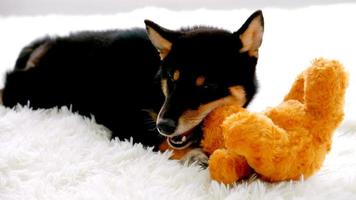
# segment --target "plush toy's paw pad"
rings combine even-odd
[[[196,164],[200,166],[204,169],[207,168],[208,164],[208,157],[200,148],[196,148],[191,150],[188,153],[180,159],[181,164],[190,165]]]

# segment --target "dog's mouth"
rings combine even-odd
[[[194,143],[196,141],[197,137],[198,134],[195,134],[196,130],[195,132],[196,127],[194,127],[186,132],[177,136],[169,137],[167,137],[167,142],[172,148],[177,149],[184,149],[188,147]]]

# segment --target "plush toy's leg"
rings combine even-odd
[[[284,176],[289,166],[294,163],[288,161],[293,159],[293,155],[289,155],[289,139],[286,131],[278,127],[266,116],[262,114],[245,112],[240,113],[234,114],[227,118],[223,123],[225,144],[226,148],[236,154],[244,157],[248,163],[257,173],[265,175],[267,177],[285,178]]]
[[[225,184],[231,184],[241,179],[249,176],[253,171],[249,166],[245,158],[241,156],[232,153],[224,149],[218,149],[210,156],[209,163],[209,169],[212,179]]]

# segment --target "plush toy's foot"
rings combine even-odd
[[[209,162],[209,169],[212,180],[213,179],[219,182],[221,182],[225,184],[231,184],[243,178],[245,178],[249,176],[253,171],[249,166],[247,162],[244,157],[237,155],[231,153],[224,149],[219,149],[214,152],[210,157]]]

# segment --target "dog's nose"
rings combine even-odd
[[[160,119],[157,124],[157,128],[160,133],[164,135],[168,136],[174,133],[175,129],[176,129],[176,125],[175,121],[174,121],[170,119]]]

